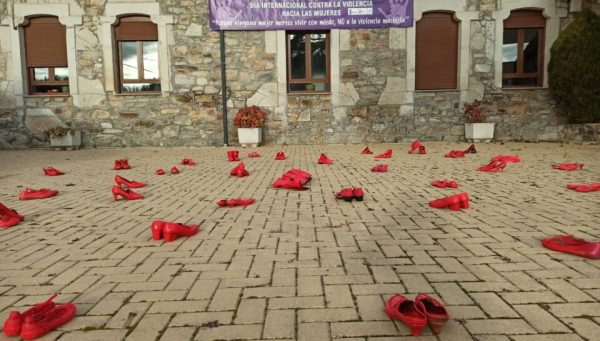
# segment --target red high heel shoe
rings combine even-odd
[[[117,185],[114,185],[112,189],[113,197],[114,197],[114,201],[117,201],[119,195],[123,197],[128,200],[135,200],[142,199],[145,197],[144,196],[129,189],[126,190]]]
[[[464,152],[465,154],[470,153],[477,153],[477,151],[474,145],[475,144],[471,144]]]
[[[506,167],[507,161],[500,159],[501,160],[496,160],[492,161],[487,165],[478,168],[477,170],[480,171],[490,172],[494,172],[502,170]]]
[[[439,334],[442,328],[446,323],[448,321],[449,317],[448,313],[443,304],[442,304],[434,298],[428,295],[424,294],[418,294],[415,300],[415,308],[425,316],[430,327],[434,334]]]
[[[117,185],[124,185],[128,187],[129,188],[141,188],[146,186],[148,184],[135,181],[130,181],[118,175],[115,175],[115,181]]]
[[[353,189],[351,188],[344,188],[339,192],[335,193],[336,199],[343,199],[344,201],[351,202],[354,197]]]
[[[379,159],[380,158],[391,158],[392,156],[392,151],[391,149],[387,149],[384,153],[377,155],[373,158]]]
[[[358,201],[363,201],[364,196],[364,192],[362,188],[353,188],[352,192],[353,194],[354,199],[355,199]]]
[[[171,174],[176,174],[180,173],[179,169],[177,167],[173,166],[170,170]]]
[[[439,199],[430,201],[429,204],[431,207],[438,208],[442,208],[449,207],[451,210],[456,211],[460,210],[462,208],[469,208],[469,200],[467,192]]]
[[[197,164],[190,158],[185,158],[180,161],[180,163],[181,165],[194,166]]]
[[[361,154],[373,154],[373,153],[369,148],[367,145],[361,152]]]
[[[16,210],[12,209],[11,209],[0,203],[0,216],[4,215],[5,216],[16,218],[20,221],[22,221],[24,220],[24,216],[18,214]]]
[[[560,163],[562,164],[554,165],[553,164],[553,168],[559,170],[566,170],[568,171],[579,170],[583,168],[584,164],[576,163]]]
[[[285,152],[277,152],[275,158],[275,160],[285,160],[286,158],[285,154],[283,153]]]
[[[600,191],[600,182],[596,183],[592,183],[587,185],[583,184],[567,184],[567,188],[574,190],[578,192],[589,192]]]
[[[156,220],[152,222],[151,227],[151,231],[153,240],[158,240],[162,239],[165,222],[157,220]]]
[[[411,147],[408,152],[410,154],[411,154],[417,150],[418,150],[421,145],[419,140],[414,140],[411,145]]]
[[[182,236],[189,237],[195,235],[199,230],[199,225],[185,225],[177,223],[173,223],[165,222],[163,232],[164,242],[171,242],[177,239],[178,236]]]
[[[499,155],[492,158],[492,161],[502,161],[507,162],[518,163],[521,161],[519,156],[517,155],[512,156],[508,155]]]
[[[48,176],[59,176],[64,174],[65,173],[61,171],[56,169],[53,167],[44,167],[43,170],[45,175]]]
[[[53,190],[44,188],[37,190],[26,188],[24,191],[20,192],[19,197],[20,200],[42,199],[54,196],[60,191],[56,190]]]
[[[160,175],[164,175],[165,173],[166,172],[162,169],[157,169],[155,172],[155,174]]]
[[[405,296],[397,294],[389,299],[385,304],[385,311],[390,318],[402,321],[404,323],[410,327],[413,336],[419,336],[422,330],[427,324],[427,317],[417,309],[414,302],[406,298]]]
[[[3,328],[3,332],[8,336],[17,336],[21,333],[22,325],[25,319],[26,319],[37,314],[44,314],[51,310],[56,306],[53,300],[58,294],[54,294],[47,300],[43,302],[36,305],[22,313],[16,311],[12,311],[7,319],[4,323]]]
[[[328,158],[324,153],[321,153],[319,160],[318,159],[318,164],[323,164],[332,165],[333,163],[333,161]]]
[[[596,242],[590,242],[580,239],[578,239],[570,235],[563,235],[565,236],[560,236],[542,239],[542,245],[547,248],[556,251],[572,254],[583,257],[593,259],[600,259],[600,241]]]
[[[16,225],[20,223],[21,219],[20,221],[18,218],[10,216],[0,216],[0,228],[8,228]]]
[[[446,156],[444,157],[453,158],[464,158],[465,156],[465,152],[456,150],[453,150],[444,155]]]
[[[63,325],[72,319],[76,312],[76,306],[73,304],[62,304],[55,307],[48,311],[34,315],[25,318],[22,326],[20,335],[22,339],[27,340],[38,338]]]

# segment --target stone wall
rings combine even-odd
[[[347,143],[394,142],[413,139],[458,141],[464,138],[462,106],[466,100],[485,99],[491,121],[497,123],[497,140],[560,140],[563,135],[562,120],[553,107],[546,90],[502,90],[495,85],[496,20],[492,17],[500,9],[498,0],[455,0],[462,5],[455,9],[473,15],[473,19],[462,28],[470,31],[466,64],[466,88],[454,91],[415,91],[410,88],[409,80],[414,71],[408,67],[408,53],[412,48],[408,29],[375,29],[332,32],[336,59],[332,58],[332,93],[323,95],[288,95],[285,91],[285,65],[280,32],[227,32],[225,48],[230,144],[238,142],[232,119],[238,109],[250,104],[258,104],[268,112],[264,136],[267,143]],[[106,8],[126,0],[15,0],[15,4],[34,4],[42,9],[47,4],[68,4],[72,15],[81,16],[81,24],[75,24],[76,67],[80,93],[70,97],[36,97],[16,95],[14,77],[20,65],[13,65],[10,40],[15,37],[12,27],[11,9],[7,0],[0,0],[0,148],[48,146],[48,142],[43,130],[59,122],[67,122],[82,130],[84,145],[92,147],[117,146],[217,146],[223,144],[219,34],[208,29],[208,0],[159,0],[160,20],[166,22],[166,37],[161,42],[168,53],[166,78],[171,89],[161,95],[120,95],[107,88],[112,75],[107,75],[104,45],[103,28],[106,21]],[[555,0],[555,7],[568,14],[569,1]],[[156,0],[131,0],[132,3],[156,4]],[[591,4],[597,4],[597,0],[586,0]]]

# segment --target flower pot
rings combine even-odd
[[[251,145],[255,147],[259,145],[262,141],[262,128],[238,128],[238,140],[240,144],[244,147]]]
[[[50,143],[52,147],[61,148],[74,149],[72,148],[78,149],[81,144],[81,131],[77,130],[60,137],[50,135]]]
[[[465,123],[465,136],[467,140],[492,140],[494,135],[494,123]]]

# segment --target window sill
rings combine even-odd
[[[415,89],[415,92],[420,93],[426,93],[445,92],[458,92],[461,90],[459,89],[430,89],[424,90],[418,89],[420,90]]]
[[[69,94],[36,94],[32,95],[30,94],[28,95],[24,95],[23,98],[37,98],[52,97],[67,98],[72,96]]]
[[[146,92],[140,93],[142,92],[138,93],[113,93],[114,96],[123,97],[143,96],[149,96],[151,97],[162,96],[162,92]]]
[[[294,92],[292,93],[287,93],[288,96],[298,96],[315,95],[331,95],[331,92]]]

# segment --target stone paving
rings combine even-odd
[[[387,317],[383,309],[384,300],[394,294],[430,293],[445,302],[452,318],[437,337],[426,327],[420,340],[597,340],[600,333],[600,262],[544,249],[538,241],[543,237],[567,233],[590,240],[600,240],[600,193],[578,193],[565,188],[566,182],[600,182],[600,145],[522,144],[478,144],[479,153],[460,159],[446,159],[443,154],[452,149],[466,149],[467,144],[427,143],[428,155],[407,155],[408,143],[370,145],[376,154],[392,147],[394,154],[391,160],[373,160],[373,156],[359,154],[364,145],[292,146],[270,146],[258,148],[263,157],[251,159],[244,157],[250,149],[238,149],[251,175],[245,178],[230,177],[225,148],[165,149],[90,149],[74,151],[0,151],[0,201],[27,216],[21,225],[0,230],[0,318],[3,322],[10,310],[23,309],[58,292],[58,302],[76,302],[78,311],[76,319],[47,335],[43,340],[235,340],[239,339],[358,340],[400,340],[411,337],[408,327]],[[150,222],[156,219],[202,224],[200,234],[167,244],[151,240]],[[314,177],[307,191],[299,192],[269,187],[276,177],[294,166],[310,171]],[[110,191],[115,174],[150,184],[138,191],[146,196],[144,200],[114,202]],[[472,208],[458,212],[429,208],[427,202],[460,191],[469,192]],[[496,154],[520,154],[522,163],[508,165],[503,173],[487,173],[474,171]],[[60,189],[60,195],[44,200],[18,201],[18,192],[25,187]],[[352,185],[366,189],[364,202],[336,201],[333,192]],[[217,208],[216,200],[229,197],[256,197],[257,202],[249,207]],[[199,163],[194,167],[179,166],[181,174],[153,175],[156,168],[168,169],[186,156]],[[585,162],[584,170],[572,172],[552,170],[552,163]],[[434,188],[429,181],[447,178],[458,181],[459,190]],[[113,160],[128,156],[132,170],[112,171]],[[44,177],[41,168],[50,165],[68,173],[59,177]],[[372,173],[369,168],[382,162],[391,165],[388,173]],[[315,164],[322,151],[335,162],[332,166]],[[283,149],[289,159],[275,162],[274,153]]]

